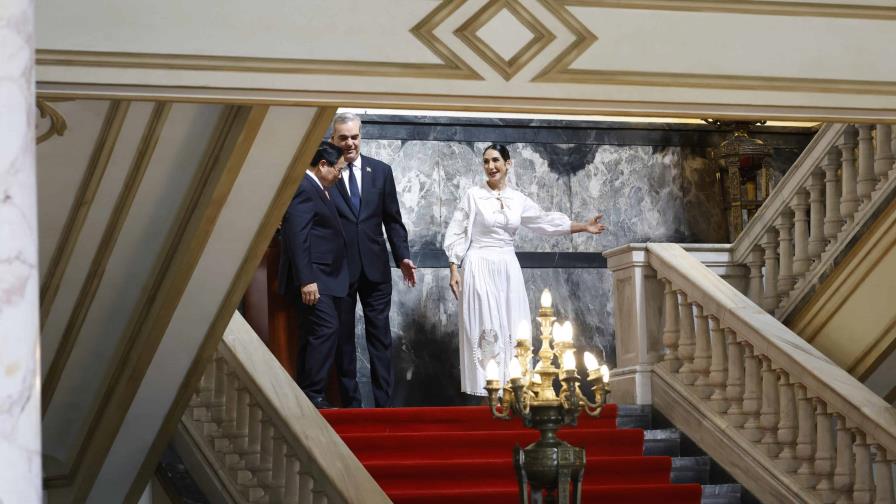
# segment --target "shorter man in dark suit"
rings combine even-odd
[[[279,285],[283,286],[284,294],[299,300],[301,334],[298,366],[299,386],[318,409],[330,408],[324,396],[328,372],[335,359],[338,337],[341,304],[349,289],[349,275],[346,257],[346,242],[337,211],[327,191],[340,177],[342,152],[340,148],[329,142],[322,141],[286,213],[281,227],[282,247]]]

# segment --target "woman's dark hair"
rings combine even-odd
[[[342,155],[342,151],[340,147],[328,141],[322,141],[319,146],[310,164],[311,168],[317,166],[322,159],[329,164],[335,166]]]
[[[510,160],[510,156],[509,151],[505,145],[496,143],[488,146],[483,150],[483,156],[487,150],[493,150],[497,151],[505,162]]]

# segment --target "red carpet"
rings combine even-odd
[[[344,409],[326,410],[321,412],[395,504],[446,504],[451,503],[514,504],[518,502],[517,484],[512,461],[512,450],[515,444],[525,447],[537,439],[538,432],[523,427],[520,420],[504,421],[494,420],[487,407],[447,407],[439,408]],[[571,444],[587,449],[583,503],[627,503],[699,504],[702,487],[695,484],[669,484],[671,461],[669,457],[643,456],[643,430],[615,428],[617,408],[613,404],[606,406],[600,418],[580,417],[578,427],[560,430],[559,437]]]

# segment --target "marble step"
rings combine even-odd
[[[617,420],[616,424],[618,428],[631,428],[650,429],[652,425],[651,422],[652,410],[650,405],[632,405],[625,404],[621,405],[617,405]]]
[[[679,457],[681,453],[681,434],[678,429],[670,428],[665,429],[650,429],[644,431],[644,446],[643,455],[654,455],[675,457]]]
[[[718,484],[716,485],[702,485],[702,493],[701,504],[742,504],[743,490],[741,484]]]
[[[672,458],[671,476],[670,479],[671,483],[698,483],[702,485],[706,485],[710,483],[710,473],[711,459],[707,456],[698,456],[696,457],[676,457]]]

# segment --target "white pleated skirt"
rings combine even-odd
[[[522,272],[513,248],[470,248],[464,259],[459,314],[460,336],[459,344],[461,389],[464,393],[485,396],[485,368],[488,361],[494,358],[498,365],[502,384],[506,382],[508,365],[513,355],[513,345],[515,334],[521,321],[530,321],[530,310]]]

